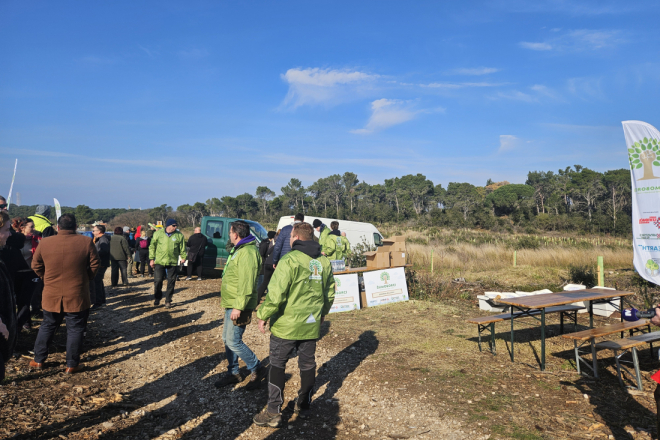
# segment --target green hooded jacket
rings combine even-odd
[[[344,236],[341,236],[342,250],[342,252],[345,259],[350,250],[350,243],[348,239]]]
[[[334,300],[335,292],[335,283],[330,261],[320,254],[316,259],[294,248],[295,249],[288,253],[280,260],[268,286],[268,293],[256,316],[263,321],[270,321],[270,330],[273,335],[280,338],[290,340],[311,340],[320,338],[321,318],[328,314]]]
[[[342,237],[340,236],[332,235],[332,234],[328,236],[328,240],[333,240],[335,243],[335,252],[333,256],[332,260],[342,260],[345,258],[345,254],[343,250]]]
[[[185,242],[185,238],[181,232],[177,231],[168,236],[165,229],[158,229],[153,235],[149,248],[149,259],[154,261],[154,265],[173,266],[178,264],[179,255],[183,261],[187,258]]]
[[[320,235],[319,239],[319,243],[322,247],[322,251],[329,260],[334,260],[336,259],[334,255],[336,251],[336,244],[335,237],[330,235],[330,231],[331,231],[328,227],[324,227]]]
[[[257,279],[261,270],[262,260],[255,241],[239,246],[238,250],[232,248],[223,271],[221,291],[221,307],[226,309],[249,310],[254,310],[258,304],[257,287]]]

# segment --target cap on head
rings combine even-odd
[[[126,233],[127,233],[131,230],[130,229],[128,226],[124,226],[123,228],[123,232]]]
[[[45,217],[48,217],[50,214],[50,206],[46,205],[38,205],[35,212],[35,215],[41,215]]]
[[[177,224],[176,220],[170,218],[166,220],[166,227],[173,226],[177,226]]]
[[[269,239],[273,239],[276,235],[276,232],[274,231],[269,231],[267,235]]]
[[[313,227],[316,228],[320,227],[322,224],[322,223],[319,219],[315,219],[313,222]]]

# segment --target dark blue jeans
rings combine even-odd
[[[235,326],[230,318],[233,309],[226,309],[223,325],[223,332],[222,336],[225,346],[226,355],[228,363],[228,371],[232,374],[239,374],[239,365],[238,363],[239,357],[244,361],[249,371],[256,371],[260,364],[258,358],[254,353],[242,340],[243,333],[245,332],[246,326]]]
[[[75,367],[79,365],[82,351],[83,341],[83,333],[85,330],[89,313],[89,310],[73,313],[62,312],[58,313],[50,312],[43,310],[43,321],[41,325],[35,342],[34,353],[35,353],[34,360],[38,363],[44,363],[48,355],[48,347],[51,344],[57,330],[62,323],[66,318],[67,339],[66,346],[66,353],[67,367]]]

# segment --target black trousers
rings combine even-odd
[[[297,349],[299,367],[301,379],[301,386],[298,395],[298,402],[302,408],[308,408],[311,401],[315,380],[316,369],[315,354],[316,344],[317,340],[287,340],[271,335],[270,340],[270,367],[268,385],[269,394],[268,399],[268,411],[272,414],[280,413],[283,402],[283,393],[286,379],[285,372],[285,366],[294,348]]]
[[[163,295],[162,292],[163,281],[167,276],[167,282],[166,297],[165,299],[166,303],[171,303],[174,291],[178,268],[176,265],[172,266],[155,265],[154,270],[154,296],[156,300],[161,300]]]
[[[274,271],[272,264],[268,265],[264,265],[264,277],[263,281],[259,287],[258,288],[258,300],[260,300],[263,296],[267,288]]]
[[[19,330],[25,323],[31,323],[31,316],[30,307],[33,295],[39,284],[33,280],[38,279],[37,275],[32,271],[26,271],[24,272],[18,272],[18,273],[15,279],[16,283],[15,287],[17,308],[18,309],[16,326]]]
[[[199,257],[198,256],[196,260],[193,264],[189,261],[188,260],[187,271],[187,277],[191,277],[194,269],[195,271],[196,269],[197,276],[198,278],[202,278],[202,274],[203,266],[202,262],[203,258]]]
[[[41,305],[42,293],[44,285],[43,280],[39,279],[32,294],[31,303],[32,314],[38,314],[41,310]]]
[[[104,276],[108,267],[100,266],[94,278],[90,283],[90,297],[92,304],[98,305],[105,304],[106,300],[105,292],[104,287]]]
[[[83,333],[86,328],[89,310],[73,313],[61,312],[59,313],[44,311],[43,312],[44,317],[35,342],[34,353],[35,353],[34,360],[38,363],[43,363],[47,359],[49,346],[52,342],[57,330],[65,318],[66,320],[67,337],[66,352],[67,367],[75,367],[79,365],[83,344]]]
[[[119,278],[119,273],[121,270],[121,276],[123,285],[128,285],[127,272],[127,260],[111,260],[111,286],[116,288]]]
[[[141,275],[145,275],[145,269],[148,269],[148,273],[149,275],[153,275],[154,271],[152,267],[150,265],[148,249],[147,252],[139,252],[140,260],[140,268],[139,268]]]

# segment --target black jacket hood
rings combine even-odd
[[[330,232],[329,235],[332,235],[340,237],[341,236],[341,232],[338,230],[334,230]]]
[[[313,240],[309,241],[295,240],[292,246],[292,250],[297,250],[304,253],[312,258],[318,258],[321,254],[321,246]]]

